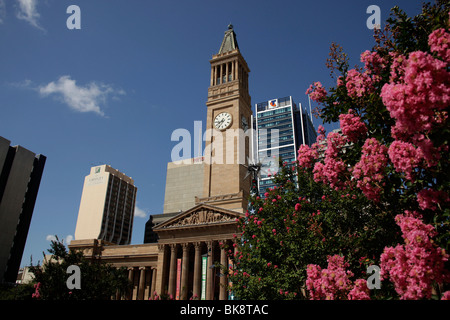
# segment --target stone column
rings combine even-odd
[[[189,243],[184,243],[182,246],[183,255],[182,258],[182,264],[181,285],[181,291],[180,300],[187,300],[188,298],[188,290],[189,260]]]
[[[194,242],[195,251],[194,266],[193,287],[193,295],[200,299],[200,295],[201,285],[200,283],[201,279],[201,244],[200,242],[196,242],[195,244]]]
[[[172,244],[171,247],[171,253],[169,275],[168,294],[173,296],[174,297],[175,297],[176,285],[176,272],[177,252],[177,248],[176,244]]]
[[[128,280],[131,285],[131,287],[127,296],[128,301],[129,300],[132,300],[132,296],[134,285],[134,280],[133,282],[134,276],[134,269],[133,267],[129,267],[128,270]]]
[[[149,300],[151,292],[152,276],[152,271],[151,267],[146,267],[145,276],[144,295],[143,300]]]
[[[152,268],[152,280],[151,285],[150,298],[153,299],[155,295],[156,284],[157,280],[157,274],[158,270],[156,268]]]
[[[207,262],[207,268],[206,289],[206,300],[213,300],[214,290],[214,273],[213,262],[214,258],[213,254],[214,252],[214,248],[213,241],[208,241],[207,244],[208,251]]]
[[[235,80],[235,61],[232,61],[231,64],[231,77],[232,75],[231,80],[231,81]]]
[[[137,300],[143,300],[144,298],[145,280],[145,274],[146,268],[144,267],[140,267],[139,270],[140,270],[139,281],[138,293]]]
[[[229,75],[229,64],[227,61],[226,66],[226,73],[225,80],[226,78],[225,82],[228,82],[229,80],[228,73]]]
[[[221,265],[223,266],[222,275],[220,278],[220,285],[219,300],[227,300],[227,290],[228,268],[228,261],[225,246],[226,241],[223,241],[223,247],[221,248],[220,261]]]
[[[162,244],[161,244],[159,245],[158,246],[158,250],[157,275],[155,283],[155,288],[152,293],[152,295],[154,295],[154,291],[156,291],[158,295],[164,294],[165,292],[166,279],[167,272],[166,267],[167,269],[166,256],[166,245]]]
[[[218,83],[218,76],[219,78],[218,71],[218,67],[217,64],[214,68],[214,85],[217,85]]]
[[[213,86],[214,82],[213,78],[214,80],[214,67],[211,68],[211,73],[210,86]]]

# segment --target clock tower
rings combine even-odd
[[[195,199],[197,203],[205,203],[215,206],[239,212],[245,212],[247,205],[251,180],[247,173],[248,159],[250,155],[252,126],[251,121],[252,112],[251,107],[251,100],[248,89],[248,75],[250,71],[246,62],[240,52],[233,27],[230,23],[226,31],[218,53],[214,55],[210,61],[211,71],[210,86],[208,90],[206,130],[205,137],[205,152],[204,156],[205,166],[203,190],[203,197]]]

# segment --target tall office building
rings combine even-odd
[[[167,169],[164,205],[163,213],[178,213],[189,209],[196,205],[195,199],[202,196],[203,192],[203,181],[205,166],[202,156],[197,158],[185,159],[183,163],[173,162],[168,162]]]
[[[121,245],[130,243],[131,239],[137,189],[134,185],[133,179],[106,164],[100,166],[92,167],[89,175],[85,177],[75,233],[75,240],[88,239],[100,239],[112,243]]]
[[[10,141],[0,136],[0,282],[11,282],[15,283],[22,258],[23,253],[39,187],[46,159],[44,155],[38,155],[20,146],[10,146]]]
[[[255,117],[256,141],[255,141],[257,161],[262,162],[261,175],[258,183],[260,195],[264,195],[266,188],[274,188],[272,177],[278,170],[279,158],[284,162],[291,163],[296,160],[298,147],[303,144],[310,145],[315,142],[317,135],[311,120],[310,115],[303,109],[301,104],[297,107],[291,96],[270,100],[256,104]]]

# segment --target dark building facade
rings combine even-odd
[[[15,282],[22,258],[23,253],[39,188],[42,175],[46,160],[45,156],[36,154],[20,146],[10,146],[10,141],[0,136],[0,282]]]

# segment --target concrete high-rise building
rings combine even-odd
[[[10,141],[0,136],[0,282],[11,282],[15,283],[22,258],[23,253],[39,187],[46,159],[44,155],[38,155],[20,146],[10,146]]]
[[[195,197],[201,197],[203,193],[203,188],[204,166],[203,157],[182,160],[182,163],[174,162],[169,162],[167,166],[166,184],[165,191],[164,208],[163,213],[178,213],[189,209],[195,206]]]
[[[129,244],[131,240],[137,188],[134,185],[133,179],[106,164],[100,166],[92,167],[89,175],[85,177],[75,233],[75,240],[88,239],[97,239],[120,245]]]
[[[255,117],[256,141],[255,141],[257,161],[261,162],[262,166],[259,182],[259,191],[262,196],[266,189],[274,187],[272,177],[278,170],[279,158],[284,162],[291,163],[297,159],[297,151],[302,144],[310,145],[314,143],[317,135],[309,114],[303,109],[301,104],[297,107],[291,96],[282,98],[274,99],[256,104]]]

